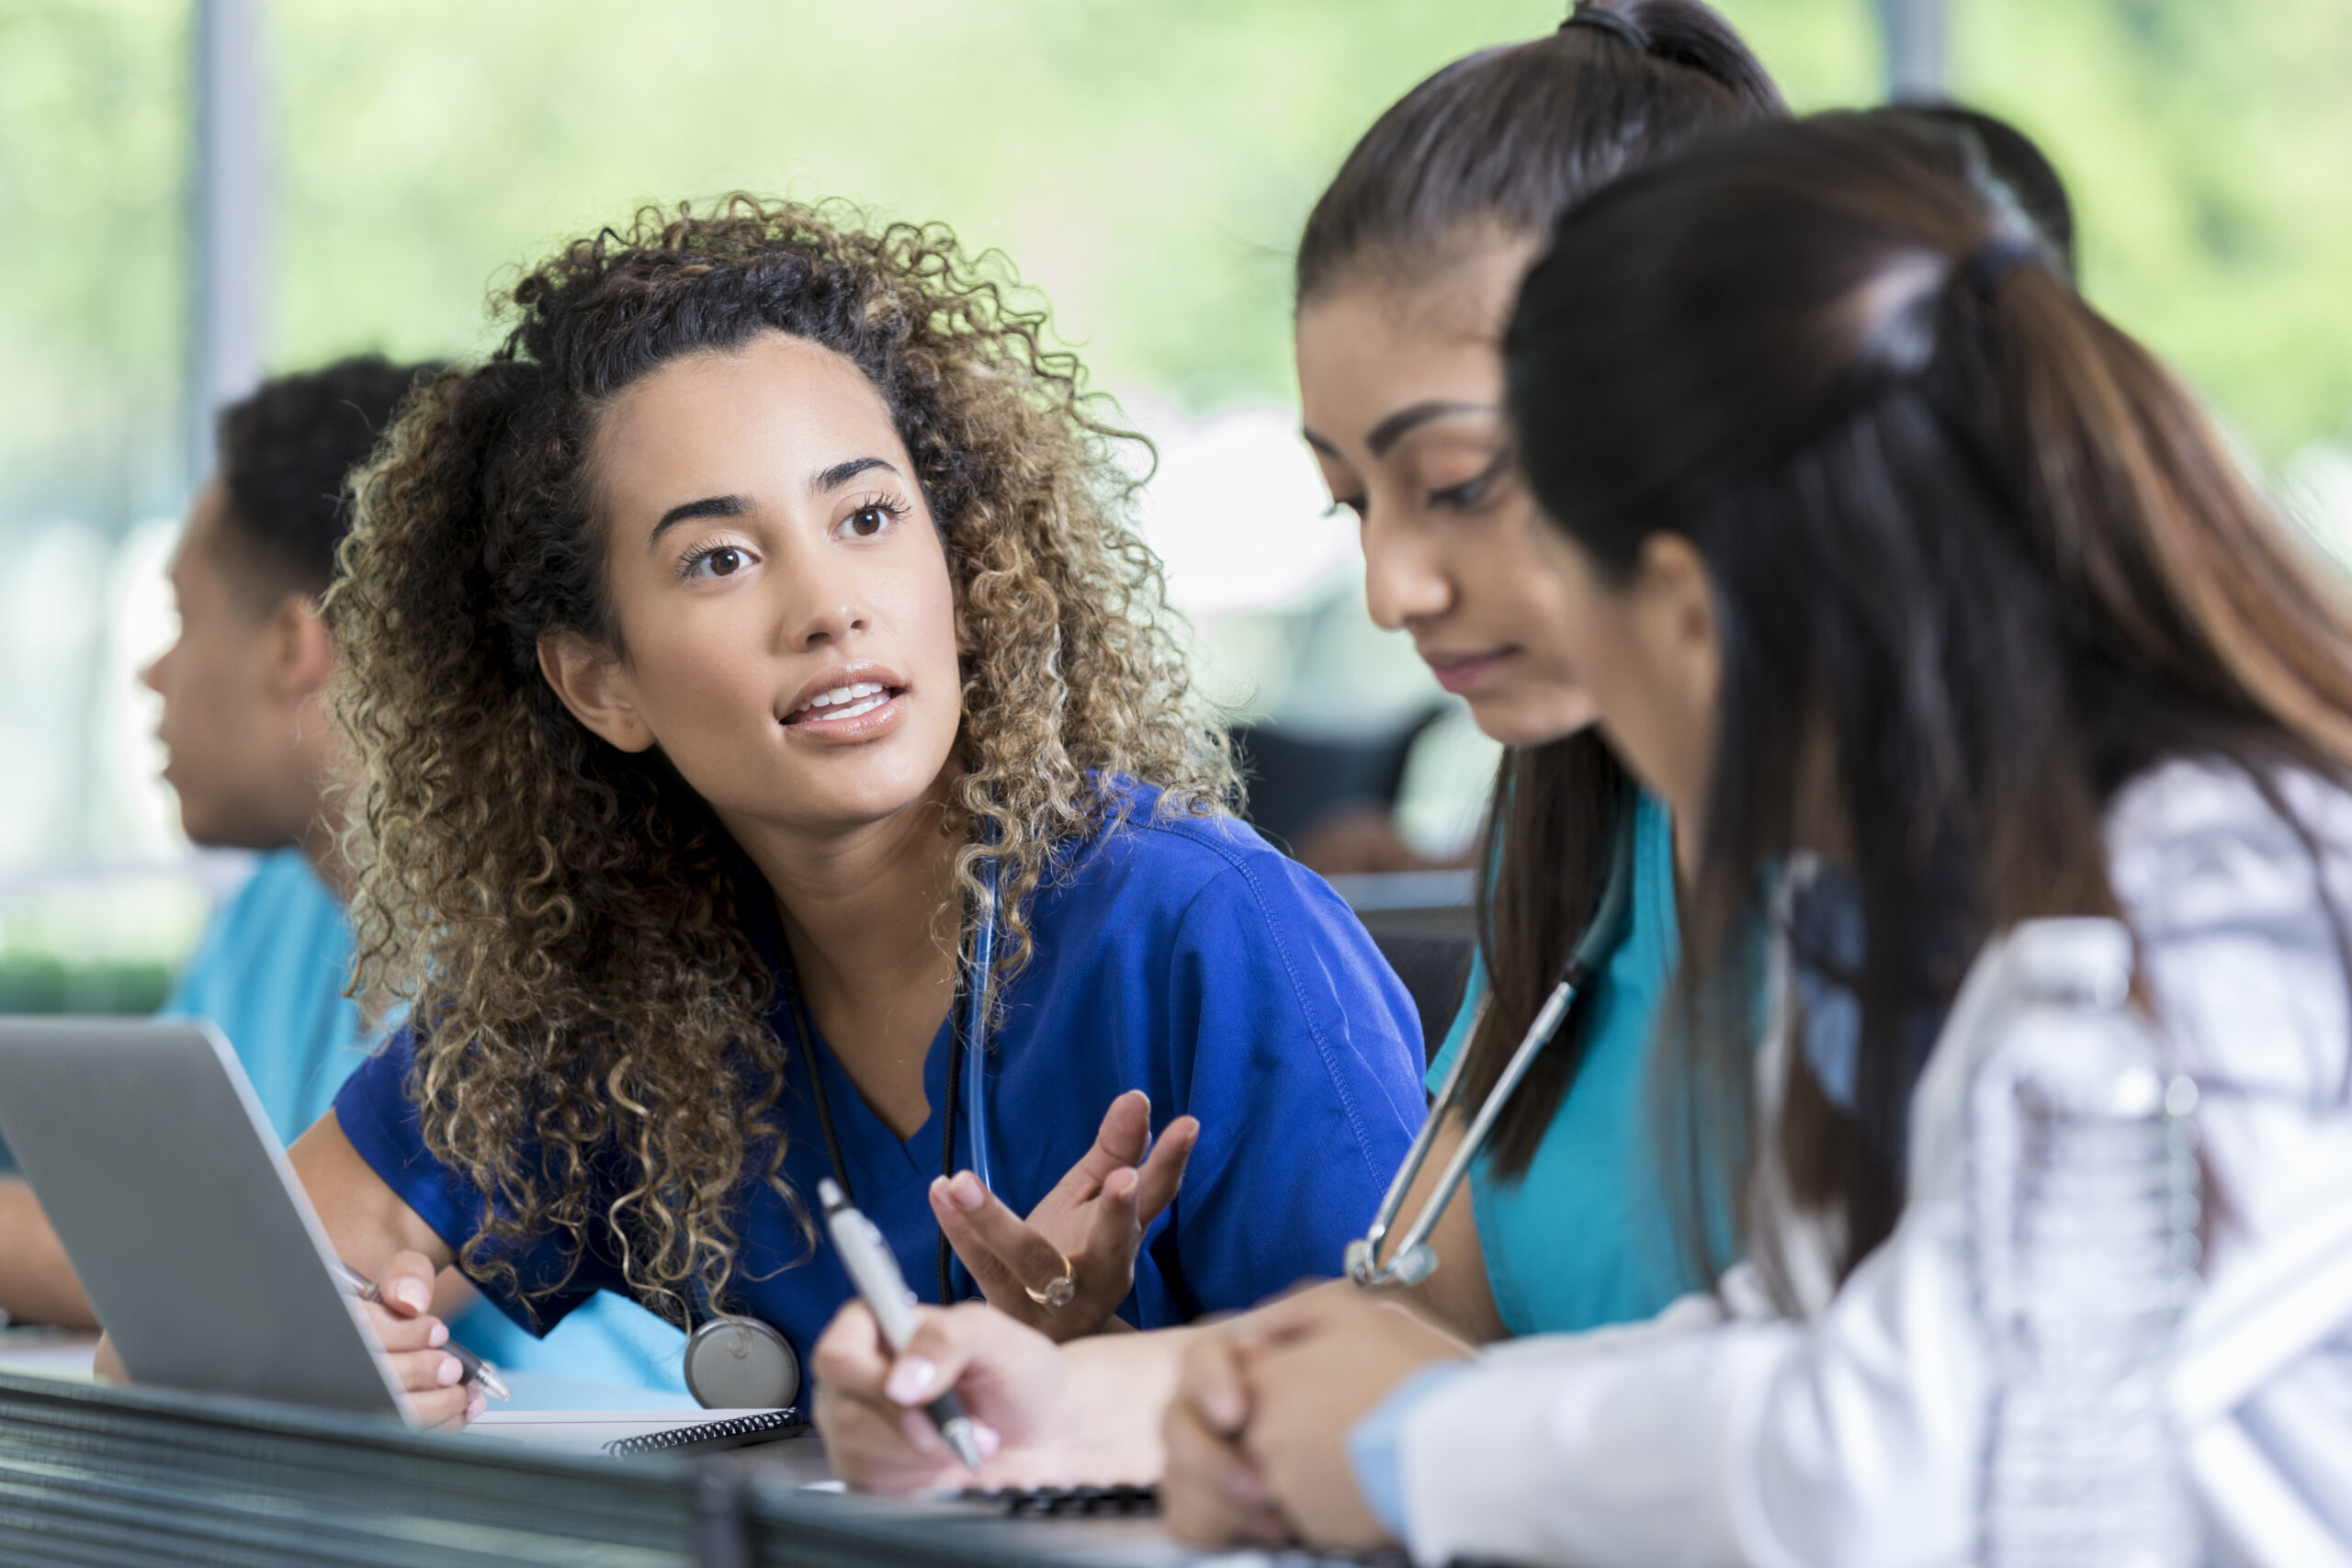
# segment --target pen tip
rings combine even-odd
[[[970,1420],[963,1416],[946,1421],[941,1427],[942,1436],[967,1471],[977,1472],[980,1467],[981,1460]]]

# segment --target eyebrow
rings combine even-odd
[[[1365,446],[1374,458],[1385,457],[1409,431],[1430,421],[1462,413],[1494,413],[1499,412],[1494,405],[1467,402],[1433,400],[1414,404],[1391,413],[1378,423],[1365,437]]]
[[[812,476],[809,486],[812,496],[820,496],[837,488],[861,474],[879,468],[896,475],[899,472],[894,465],[877,457],[865,457],[847,460],[826,468]]]
[[[664,513],[649,536],[649,546],[657,543],[662,533],[675,524],[697,518],[713,517],[724,518],[741,516],[749,509],[742,496],[729,494],[702,498],[675,506]]]

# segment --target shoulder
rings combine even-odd
[[[262,855],[253,874],[222,908],[220,919],[227,929],[249,927],[266,933],[279,934],[293,927],[306,928],[330,922],[339,926],[348,922],[345,910],[300,850],[288,848]]]
[[[2144,972],[2168,1025],[2184,1047],[2238,1081],[2268,1080],[2273,1088],[2295,1093],[2340,1078],[2352,1006],[2346,944],[2352,944],[2352,798],[2339,784],[2309,772],[2282,768],[2258,774],[2231,762],[2171,762],[2137,779],[2114,800],[2107,818],[2110,884],[2142,948]]]
[[[1344,907],[1323,880],[1277,851],[1244,821],[1221,811],[1193,809],[1167,802],[1158,788],[1122,777],[1106,789],[1103,824],[1075,852],[1067,879],[1074,885],[1091,884],[1170,912],[1251,904],[1271,911],[1306,905]]]
[[[2105,821],[2110,879],[2119,900],[2143,938],[2256,919],[2316,928],[2352,876],[2352,798],[2340,784],[2303,770],[2282,769],[2258,773],[2234,762],[2178,761],[2154,769],[2127,785],[2111,804]]]

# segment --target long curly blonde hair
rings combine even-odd
[[[656,209],[570,245],[513,288],[510,334],[487,362],[421,384],[356,484],[356,515],[326,608],[345,656],[338,711],[364,766],[350,832],[361,987],[410,1006],[424,1142],[487,1199],[462,1258],[478,1276],[514,1280],[500,1242],[560,1231],[578,1248],[605,1235],[640,1299],[679,1319],[695,1287],[721,1302],[740,1247],[732,1219],[747,1180],[781,1184],[784,1046],[763,1022],[775,982],[736,906],[733,846],[713,813],[657,752],[627,755],[589,734],[540,676],[538,639],[561,629],[615,647],[586,461],[598,416],[623,389],[665,362],[782,331],[839,352],[860,367],[887,403],[937,520],[965,626],[963,772],[949,804],[960,890],[977,899],[985,856],[1000,876],[1001,979],[1018,971],[1031,946],[1026,905],[1066,847],[1115,824],[1120,774],[1159,786],[1164,810],[1211,811],[1238,796],[1227,740],[1191,695],[1155,558],[1121,518],[1134,489],[1114,456],[1128,434],[1100,419],[1075,355],[1048,346],[1046,312],[1025,303],[998,255],[968,255],[944,226],[863,227],[854,210],[733,198],[710,216]],[[619,1157],[629,1174],[620,1196],[597,1213],[590,1170]]]

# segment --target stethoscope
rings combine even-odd
[[[994,1191],[989,1147],[986,1067],[989,1036],[988,1000],[998,917],[998,861],[990,855],[981,861],[977,875],[981,886],[969,919],[968,956],[950,1013],[961,1012],[951,1036],[943,1120],[942,1176],[954,1175],[956,1134],[959,1116],[968,1129],[972,1172],[986,1190]],[[790,1404],[801,1386],[799,1358],[780,1332],[762,1320],[733,1314],[714,1314],[692,1330],[682,1366],[689,1393],[706,1408],[777,1408]],[[815,1031],[787,955],[783,977],[798,1054],[806,1067],[820,1128],[834,1179],[854,1204],[854,1192],[832,1122],[823,1076],[814,1050]],[[938,1247],[939,1300],[953,1302],[953,1249],[943,1232]]]
[[[1415,1285],[1430,1276],[1441,1261],[1428,1239],[1510,1099],[1535,1060],[1555,1037],[1580,995],[1620,942],[1631,918],[1634,861],[1633,812],[1622,812],[1612,842],[1610,871],[1593,917],[1563,968],[1558,980],[1469,1126],[1430,1197],[1388,1258],[1381,1260],[1380,1248],[1427,1157],[1442,1119],[1450,1109],[1470,1054],[1466,1044],[1456,1055],[1436,1095],[1428,1118],[1391,1184],[1366,1235],[1350,1243],[1345,1253],[1345,1274],[1359,1286]]]

